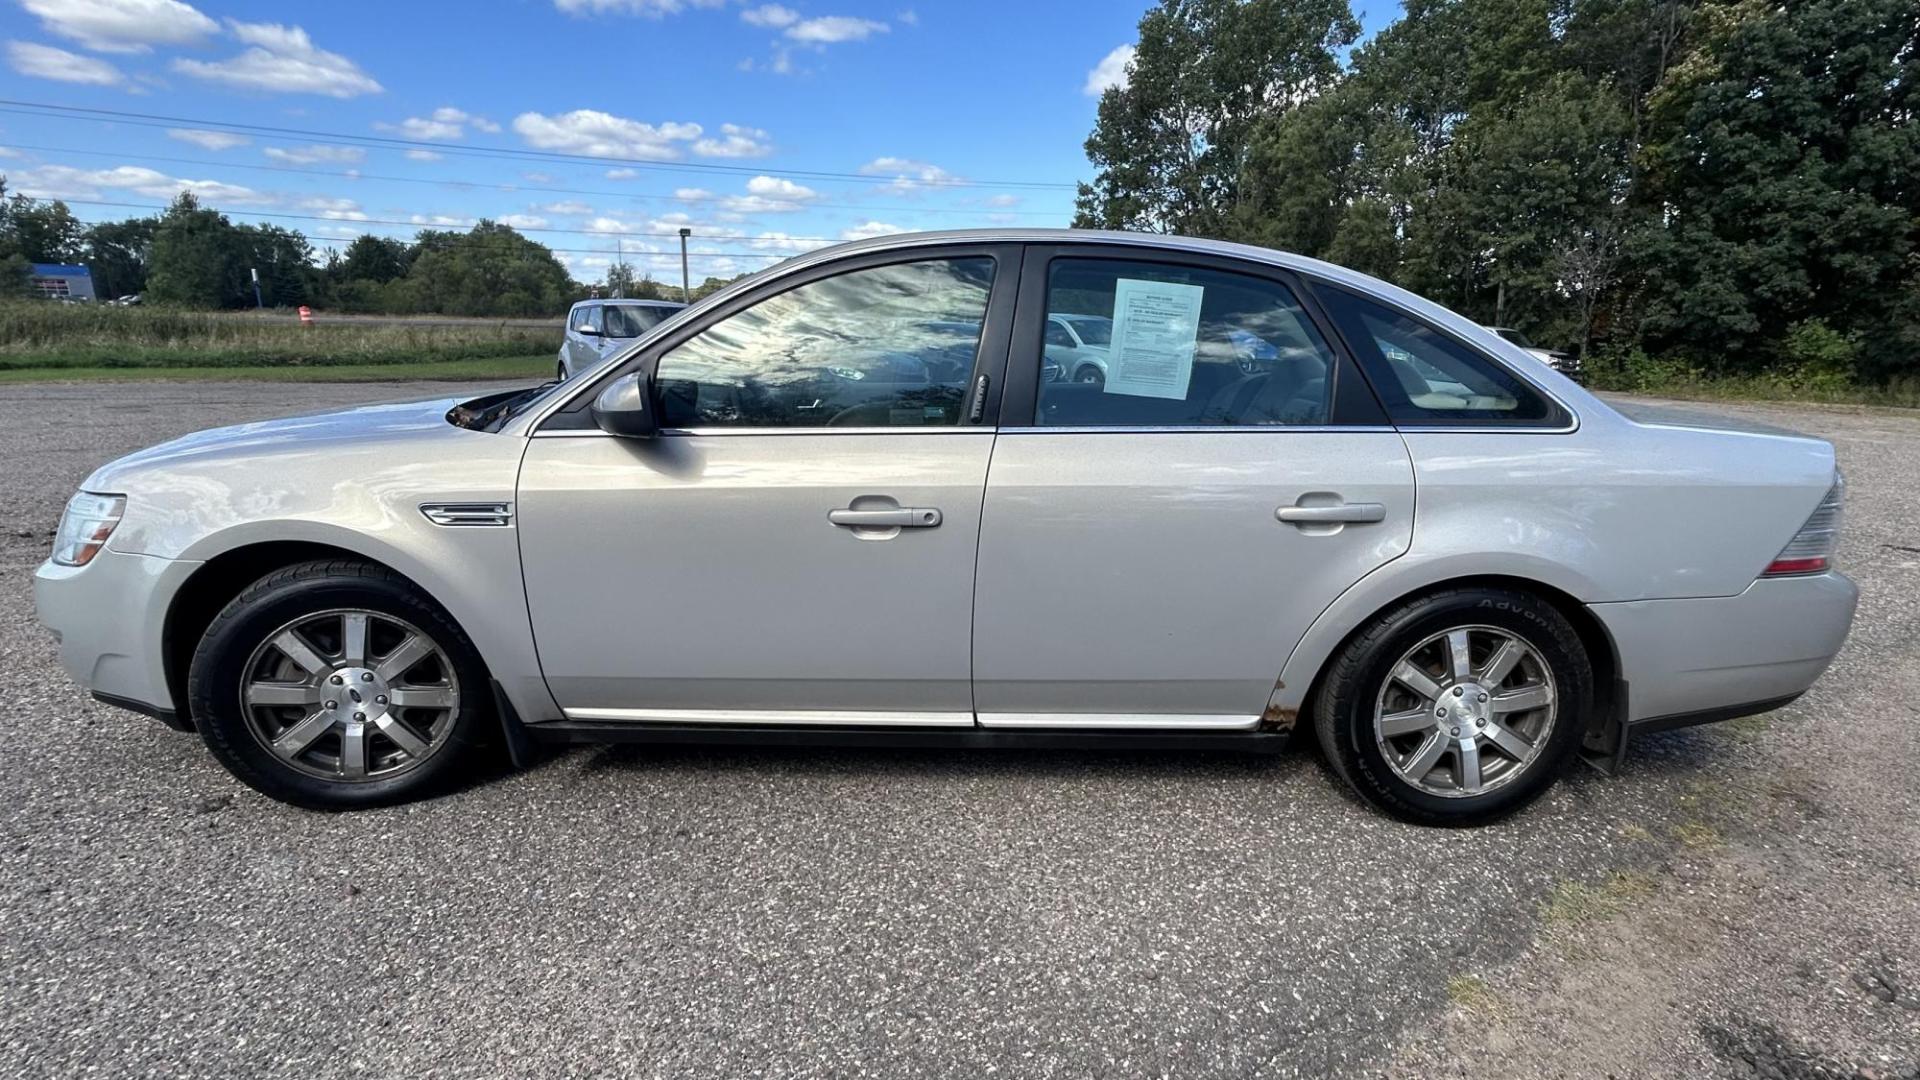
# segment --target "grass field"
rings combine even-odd
[[[553,378],[554,356],[544,353],[539,355],[415,362],[306,364],[284,364],[269,366],[63,367],[52,368],[0,367],[0,384],[59,381],[222,380],[320,382],[458,381],[501,379],[536,381]]]
[[[480,365],[444,377],[469,379],[478,370],[501,370],[503,374],[537,371],[533,357],[549,365],[559,346],[560,329],[479,321],[449,325],[339,323],[304,326],[293,320],[267,319],[236,314],[30,302],[0,303],[0,377],[8,380],[146,375],[208,377],[204,372],[219,371],[226,377],[316,378],[433,377],[424,373],[447,365]],[[346,369],[396,368],[384,376],[346,374]]]

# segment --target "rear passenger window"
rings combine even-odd
[[[1506,422],[1536,424],[1559,421],[1559,410],[1524,381],[1495,362],[1425,324],[1392,309],[1339,288],[1321,288],[1317,294],[1365,368],[1391,419],[1396,422]]]
[[[1183,266],[1114,260],[1057,259],[1051,263],[1048,279],[1048,317],[1035,423],[1044,426],[1242,426],[1327,424],[1334,355],[1285,285],[1257,277]]]

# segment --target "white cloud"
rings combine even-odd
[[[589,205],[576,200],[566,200],[534,206],[534,209],[557,215],[585,215],[593,212],[593,208]]]
[[[1099,97],[1109,88],[1124,88],[1128,83],[1130,67],[1135,57],[1136,47],[1130,43],[1113,48],[1088,74],[1082,92],[1088,96]]]
[[[792,25],[800,20],[799,12],[776,3],[769,3],[741,11],[741,20],[750,25],[763,28],[782,28]]]
[[[475,219],[471,218],[440,214],[427,215],[413,214],[409,220],[413,225],[440,228],[452,228],[469,227],[475,224]]]
[[[192,144],[211,151],[218,151],[249,144],[251,140],[244,136],[228,132],[193,129],[168,129],[166,133],[169,138]]]
[[[368,216],[362,209],[359,203],[349,199],[341,198],[313,197],[305,200],[299,204],[300,209],[318,212],[321,216],[330,220],[359,221],[367,220]]]
[[[984,200],[986,206],[1000,208],[1009,208],[1019,205],[1024,199],[1020,196],[1009,194],[997,194]]]
[[[486,118],[473,115],[454,107],[445,106],[435,110],[429,117],[410,117],[398,123],[377,122],[373,125],[375,129],[399,134],[410,139],[432,141],[452,141],[462,139],[465,134],[465,126],[470,125],[483,132],[498,133],[501,129],[500,125]]]
[[[639,231],[637,226],[622,220],[605,216],[599,216],[587,222],[584,228],[590,232],[612,234],[625,234]]]
[[[550,223],[548,219],[542,216],[515,213],[501,216],[493,220],[516,229],[529,230],[545,229]]]
[[[8,61],[13,70],[22,75],[68,83],[103,86],[116,86],[125,83],[125,76],[111,63],[51,46],[11,40],[7,45]]]
[[[415,148],[407,150],[404,155],[407,160],[419,162],[431,162],[443,160],[446,155],[435,151]]]
[[[276,147],[263,147],[263,154],[271,160],[290,164],[305,165],[320,163],[353,164],[363,161],[365,157],[364,148],[315,144],[310,146],[288,148]]]
[[[882,222],[870,220],[864,223],[843,230],[840,235],[842,241],[849,241],[873,238],[902,233],[908,231],[898,226]]]
[[[875,189],[882,194],[900,196],[918,195],[924,188],[952,186],[959,178],[937,165],[916,160],[889,156],[877,158],[861,166],[858,171],[864,175],[890,177],[889,181]]]
[[[552,175],[544,172],[536,171],[528,171],[521,174],[524,179],[533,184],[552,184],[556,178]]]
[[[803,210],[809,202],[818,198],[818,193],[812,189],[783,178],[756,176],[748,182],[745,195],[733,195],[722,198],[719,203],[723,209],[734,214],[785,213]]]
[[[554,6],[561,12],[572,15],[601,14],[605,13],[638,15],[655,18],[678,13],[689,8],[716,8],[725,6],[726,0],[554,0]]]
[[[228,24],[234,36],[250,48],[225,60],[209,62],[182,58],[173,61],[172,69],[194,77],[246,89],[286,93],[309,93],[344,99],[383,91],[383,86],[346,57],[317,48],[303,28],[270,23],[247,23],[229,19]]]
[[[210,203],[246,203],[261,204],[273,202],[273,197],[246,187],[213,180],[197,180],[172,177],[149,168],[124,165],[109,169],[86,170],[56,164],[9,174],[8,188],[36,198],[96,198],[105,192],[130,192],[154,199],[170,199],[181,191],[190,189]]]
[[[797,238],[787,233],[774,231],[744,239],[752,250],[794,253],[808,251],[822,246],[821,242],[815,239]]]
[[[862,41],[875,34],[889,32],[887,23],[850,16],[824,16],[793,23],[785,28],[785,36],[793,40],[809,44],[821,45],[853,41]]]
[[[219,31],[217,23],[191,6],[176,0],[19,0],[26,11],[39,18],[44,29],[95,51],[119,53],[145,53],[154,45],[191,45]]]
[[[693,149],[696,154],[707,157],[734,158],[761,157],[772,153],[772,147],[768,141],[768,133],[764,130],[732,124],[722,124],[720,138],[704,137],[694,143]]]
[[[637,178],[640,174],[638,170],[630,168],[614,168],[606,171],[604,175],[607,179],[616,180],[628,180]]]
[[[689,187],[684,187],[674,190],[674,197],[683,201],[694,202],[713,201],[717,196],[712,192],[705,189]]]
[[[900,24],[908,26],[917,26],[919,21],[919,17],[916,10],[912,9],[906,9],[899,12],[896,17],[897,20]]]
[[[521,113],[513,122],[513,128],[530,145],[539,149],[562,151],[590,156],[669,160],[681,157],[680,143],[690,143],[704,133],[700,124],[668,122],[656,126],[592,109],[579,109],[568,113],[549,116],[535,112]]]

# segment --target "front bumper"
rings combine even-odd
[[[37,616],[58,638],[61,661],[75,680],[103,701],[166,719],[177,710],[166,673],[163,643],[167,608],[178,588],[202,563],[117,552],[107,548],[82,568],[43,563],[36,572],[34,587]]]
[[[1620,676],[1630,688],[1625,719],[1630,730],[1645,731],[1726,718],[1782,704],[1804,692],[1824,672],[1848,635],[1857,602],[1857,588],[1846,576],[1832,572],[1809,576],[1758,580],[1737,596],[1592,604],[1589,608],[1605,626],[1619,652]]]

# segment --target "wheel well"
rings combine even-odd
[[[1576,631],[1593,667],[1594,710],[1593,721],[1595,727],[1604,726],[1623,710],[1625,703],[1621,696],[1619,659],[1613,641],[1601,622],[1584,603],[1560,589],[1531,579],[1498,575],[1478,575],[1431,583],[1386,602],[1360,620],[1327,656],[1332,657],[1383,613],[1416,598],[1444,590],[1468,587],[1491,587],[1531,593],[1551,603]],[[1326,663],[1315,674],[1306,696],[1302,700],[1300,716],[1309,718],[1317,704]]]
[[[184,582],[170,604],[163,630],[162,646],[167,684],[177,715],[188,718],[187,678],[192,656],[207,627],[227,604],[259,579],[279,569],[312,560],[348,559],[392,569],[359,553],[325,544],[293,541],[278,541],[249,545],[224,552],[207,561]]]

